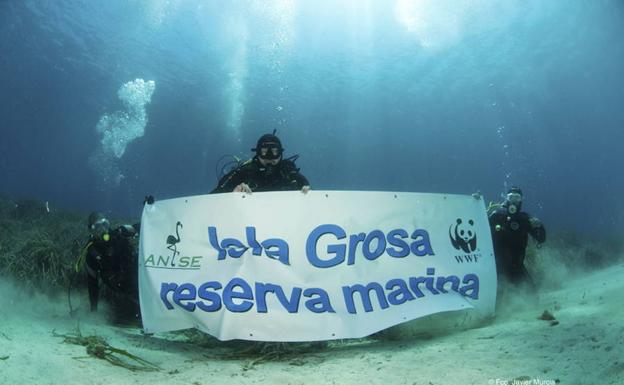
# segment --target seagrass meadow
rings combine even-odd
[[[81,251],[88,234],[86,229],[84,215],[48,207],[44,202],[26,199],[13,200],[6,197],[0,197],[0,275],[11,279],[24,288],[50,293],[62,291],[66,289],[72,281],[78,283],[77,274],[74,270],[74,264]]]

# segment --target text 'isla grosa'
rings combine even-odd
[[[305,251],[306,257],[310,264],[319,268],[329,268],[343,264],[352,265],[356,263],[357,256],[361,255],[367,260],[372,261],[385,254],[394,258],[404,258],[411,254],[417,256],[422,257],[435,254],[430,241],[429,233],[423,229],[417,229],[409,233],[403,229],[394,229],[385,234],[382,230],[375,229],[367,233],[348,234],[342,227],[334,224],[324,224],[318,226],[311,231],[306,240]],[[231,237],[225,238],[220,238],[216,227],[210,226],[208,230],[209,243],[218,253],[217,260],[224,260],[228,257],[239,258],[249,251],[256,256],[264,255],[269,258],[277,260],[286,265],[290,265],[290,258],[289,245],[285,240],[278,238],[269,238],[261,241],[257,239],[255,227],[251,226],[245,227],[245,240]],[[320,242],[326,247],[318,250]]]

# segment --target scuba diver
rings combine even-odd
[[[491,229],[494,250],[498,275],[514,285],[525,283],[534,291],[535,286],[524,264],[526,249],[529,235],[533,236],[539,247],[546,239],[545,229],[541,221],[525,212],[521,211],[523,198],[522,191],[517,187],[512,187],[508,192],[503,203],[492,205],[488,209],[488,216]]]
[[[138,272],[136,247],[131,240],[139,234],[140,224],[122,225],[112,230],[109,221],[102,213],[94,212],[89,215],[87,224],[90,236],[75,267],[77,273],[84,264],[87,275],[87,281],[91,311],[97,311],[100,288],[100,279],[111,291],[111,304],[117,321],[137,320],[139,316],[138,287]]]
[[[256,152],[254,157],[228,173],[220,179],[217,186],[211,193],[238,192],[244,192],[248,193],[257,192],[299,190],[305,194],[311,189],[306,177],[301,174],[295,164],[298,155],[283,160],[284,149],[279,138],[275,134],[275,129],[272,134],[265,134],[258,139],[256,147],[250,150]]]

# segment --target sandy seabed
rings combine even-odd
[[[151,384],[185,385],[232,384],[419,384],[538,385],[561,384],[624,384],[624,263],[564,283],[561,289],[541,292],[539,305],[519,304],[511,305],[487,325],[470,329],[454,327],[426,336],[413,332],[410,324],[402,325],[393,334],[396,339],[338,341],[309,353],[297,353],[279,360],[250,365],[256,358],[221,359],[233,353],[217,345],[210,348],[189,342],[182,334],[167,333],[145,336],[138,329],[115,327],[100,319],[83,315],[79,324],[82,334],[103,336],[111,346],[125,350],[157,365],[161,370],[153,372],[134,372],[88,355],[84,346],[64,343],[55,333],[67,334],[76,331],[77,321],[69,316],[65,300],[27,296],[5,282],[0,288],[0,384]],[[557,322],[538,319],[545,309],[552,313]],[[422,324],[414,329],[423,331]]]

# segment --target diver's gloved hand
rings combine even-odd
[[[533,217],[529,219],[530,224],[532,228],[533,229],[534,229],[538,228],[543,227],[542,221],[537,218]]]
[[[147,204],[151,205],[154,204],[155,200],[155,198],[151,195],[147,195],[144,200],[143,205]]]
[[[233,192],[243,192],[248,194],[252,194],[252,190],[251,190],[250,186],[245,183],[242,183],[238,185],[233,189]]]

